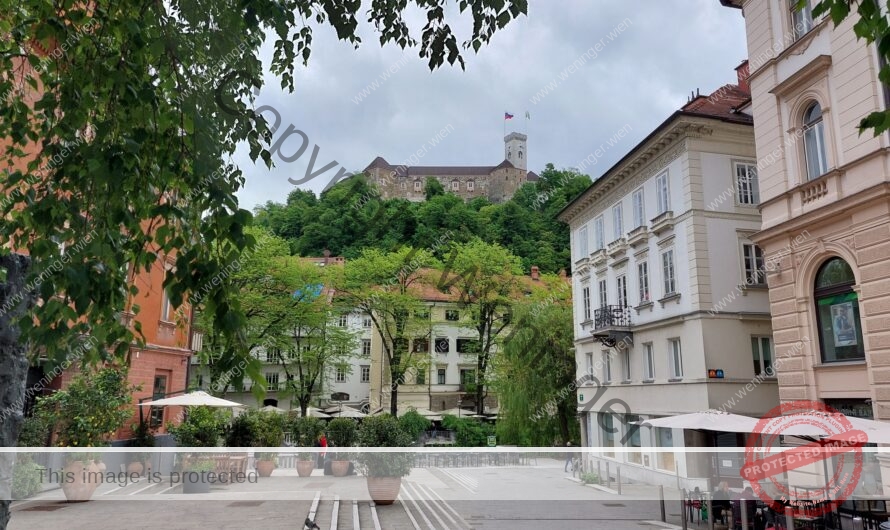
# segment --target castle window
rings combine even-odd
[[[518,158],[521,160],[523,158],[523,154],[521,150],[519,151],[518,152]]]
[[[453,191],[458,191],[459,189],[459,181],[455,179],[456,180],[452,180],[451,187]]]
[[[421,191],[422,187],[421,181],[419,180],[415,180],[414,183],[414,191]]]
[[[405,190],[407,189],[407,183],[405,182],[401,182],[400,185],[400,189]]]
[[[467,182],[467,190],[470,191],[474,191],[475,187],[475,185],[474,181],[471,180]]]

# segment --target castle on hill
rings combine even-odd
[[[427,178],[431,177],[436,179],[441,183],[445,190],[460,196],[466,200],[483,197],[494,203],[507,202],[524,183],[538,181],[538,175],[527,170],[527,135],[511,131],[504,139],[505,145],[505,159],[496,166],[422,166],[392,165],[379,155],[363,171],[376,185],[383,199],[402,198],[415,202],[425,201],[424,190]]]

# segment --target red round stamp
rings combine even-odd
[[[832,511],[852,494],[859,481],[863,466],[862,444],[867,442],[867,434],[860,430],[856,430],[847,417],[821,402],[803,400],[785,403],[773,409],[756,424],[754,436],[749,436],[740,476],[749,482],[754,492],[777,512],[784,513],[786,507],[791,507],[795,515],[819,516]],[[783,434],[818,439],[813,442],[792,448],[778,446],[779,436]]]

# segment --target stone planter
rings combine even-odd
[[[394,503],[400,491],[401,481],[401,477],[366,477],[367,489],[372,500],[379,505],[390,505]]]
[[[349,466],[351,462],[347,460],[331,460],[331,473],[336,477],[343,477],[347,476],[349,470]]]
[[[208,493],[210,490],[210,484],[206,477],[206,473],[186,471],[182,472],[182,494],[189,494]]]
[[[274,460],[260,460],[256,462],[256,466],[257,472],[260,477],[270,477],[276,466]]]
[[[64,469],[64,474],[61,488],[68,502],[82,502],[89,501],[92,495],[102,481],[101,478],[101,472],[96,463],[91,461],[86,464],[80,461],[75,461],[67,464]]]
[[[303,477],[307,477],[311,476],[313,470],[316,464],[314,460],[299,460],[296,465],[298,474],[298,476]]]

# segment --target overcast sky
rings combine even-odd
[[[416,165],[496,165],[503,160],[504,111],[514,114],[506,129],[527,133],[529,169],[539,172],[548,162],[559,168],[574,167],[622,128],[630,132],[584,172],[595,178],[608,168],[671,113],[685,103],[691,91],[699,88],[703,95],[736,80],[734,69],[746,56],[744,24],[739,10],[722,7],[718,0],[530,0],[528,15],[511,23],[477,54],[466,54],[466,71],[447,65],[431,73],[415,49],[404,51],[391,44],[382,49],[367,23],[362,25],[363,45],[357,50],[337,40],[330,27],[315,31],[310,65],[299,70],[293,94],[280,90],[280,83],[270,74],[256,104],[274,106],[283,117],[280,133],[290,123],[307,134],[311,146],[294,163],[277,162],[273,170],[251,163],[244,150],[235,158],[244,171],[248,182],[239,195],[243,207],[250,209],[269,200],[283,202],[293,187],[287,178],[303,179],[314,144],[319,146],[316,169],[336,160],[337,166],[302,187],[320,192],[342,165],[349,171],[360,171],[379,155],[394,165],[401,163],[446,128],[451,129]],[[281,150],[288,155],[300,146],[296,135]],[[465,35],[469,18],[464,17],[451,27]],[[564,72],[578,58],[585,63],[573,73]],[[357,103],[360,93],[375,81],[379,84]],[[535,102],[531,100],[549,85],[554,88]],[[424,20],[414,17],[416,37]],[[386,70],[396,70],[384,79]]]

